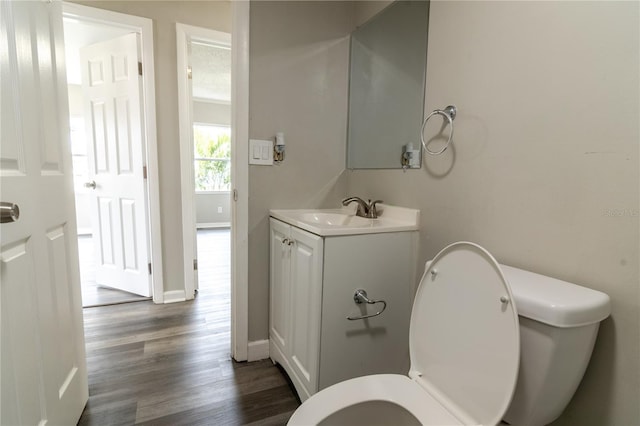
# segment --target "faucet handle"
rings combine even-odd
[[[372,218],[376,218],[378,217],[377,214],[376,204],[378,203],[382,203],[385,201],[381,200],[376,200],[372,202],[369,200],[370,203],[369,208],[369,217]]]

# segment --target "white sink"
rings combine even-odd
[[[378,204],[378,219],[370,219],[356,216],[353,208],[333,209],[310,209],[270,210],[270,216],[292,225],[321,236],[350,235],[418,230],[419,220],[419,210],[382,204]]]
[[[299,213],[299,220],[312,224],[324,226],[370,226],[370,219],[368,219],[345,213],[334,213],[322,211],[317,211],[309,213]]]

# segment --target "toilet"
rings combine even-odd
[[[382,374],[359,377],[335,384],[313,395],[300,406],[289,420],[290,425],[494,425],[504,421],[516,425],[542,425],[550,423],[560,415],[577,389],[590,358],[600,322],[610,314],[609,297],[603,293],[537,274],[498,264],[489,252],[474,243],[458,242],[445,248],[428,263],[414,299],[409,333],[411,366],[408,375]]]

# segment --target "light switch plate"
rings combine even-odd
[[[420,168],[420,159],[421,151],[419,150],[409,150],[412,154],[409,164],[409,168]]]
[[[250,139],[249,156],[249,164],[260,165],[273,165],[273,141],[269,140],[264,140]]]

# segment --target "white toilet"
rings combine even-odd
[[[499,265],[489,252],[474,243],[462,242],[445,247],[427,266],[414,300],[409,333],[411,365],[408,376],[389,374],[373,375],[355,378],[331,386],[315,394],[299,407],[289,421],[290,425],[494,425],[503,420],[515,425],[542,425],[550,423],[562,413],[581,380],[589,360],[600,322],[610,314],[609,298],[606,294],[522,270]]]

